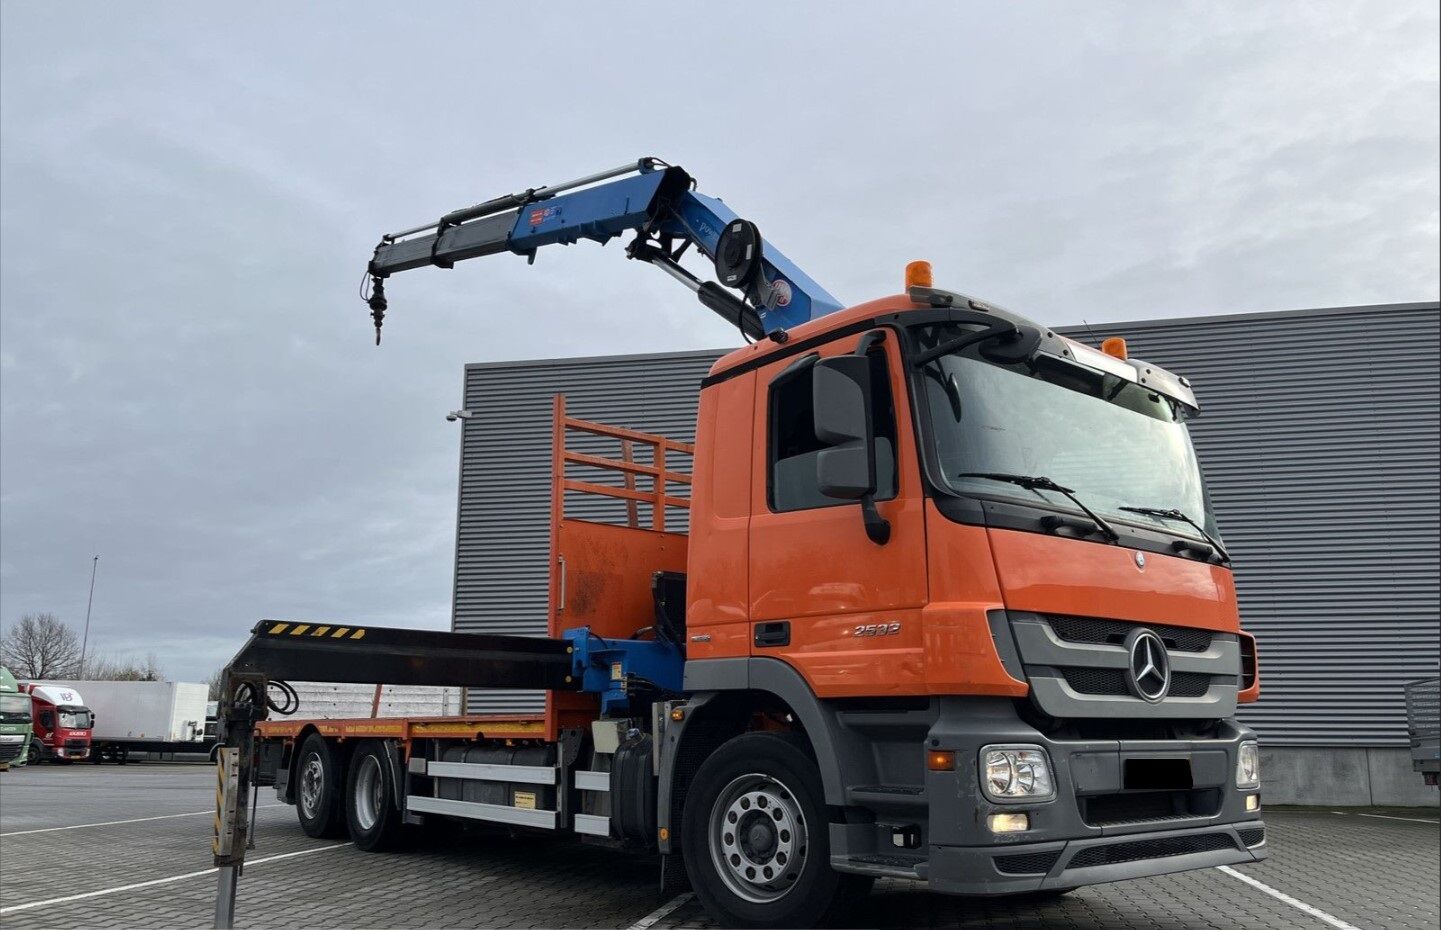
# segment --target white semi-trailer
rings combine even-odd
[[[85,695],[86,704],[93,716],[90,744],[90,760],[97,764],[108,761],[124,763],[132,751],[209,753],[215,738],[205,736],[209,686],[203,683],[127,681],[60,681],[43,683],[72,689]]]

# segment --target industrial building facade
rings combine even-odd
[[[1132,353],[1190,378],[1203,412],[1190,426],[1225,542],[1233,555],[1243,623],[1260,641],[1263,698],[1240,714],[1263,738],[1270,800],[1334,804],[1435,803],[1436,792],[1410,771],[1402,685],[1438,674],[1438,562],[1438,461],[1439,309],[1435,302],[1187,318],[1061,328],[1060,332],[1093,345],[1112,334],[1126,337]],[[464,403],[473,415],[463,425],[453,623],[454,630],[539,634],[545,633],[552,399],[563,392],[571,415],[692,440],[700,381],[723,351],[475,364],[465,370]],[[540,706],[538,693],[471,691],[471,711],[526,711]]]

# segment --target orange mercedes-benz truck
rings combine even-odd
[[[552,455],[549,637],[365,629],[333,622],[263,621],[226,673],[226,742],[291,804],[312,836],[347,834],[363,849],[384,849],[407,823],[446,817],[576,833],[583,841],[658,853],[683,871],[710,914],[728,926],[810,926],[833,918],[880,877],[920,880],[944,894],[1062,893],[1078,886],[1265,858],[1256,739],[1234,713],[1259,695],[1256,644],[1241,628],[1231,572],[1186,423],[1199,409],[1188,379],[1129,356],[1121,340],[1090,348],[997,306],[930,286],[927,267],[914,267],[905,293],[820,315],[726,355],[701,384],[695,445],[573,418],[557,398]],[[283,678],[548,688],[544,716],[253,722],[293,707],[262,689]],[[246,771],[224,752],[221,781],[232,785],[216,862],[231,868],[244,844]],[[611,524],[567,514],[567,500],[589,493],[625,504]],[[687,507],[687,533],[665,516]]]
[[[657,614],[671,624],[684,678],[672,686],[635,677],[619,682],[629,700],[604,713],[595,695],[570,690],[558,673],[545,719],[479,717],[345,721],[276,720],[260,724],[262,765],[316,835],[347,830],[361,842],[420,817],[446,816],[576,832],[591,840],[680,854],[699,897],[720,920],[737,925],[797,926],[816,922],[879,876],[925,880],[935,892],[988,895],[1042,891],[1264,858],[1255,738],[1233,715],[1259,692],[1254,642],[1240,627],[1232,579],[1185,422],[1197,409],[1187,381],[1147,363],[1087,347],[995,308],[958,307],[946,293],[922,289],[841,312],[725,356],[702,385],[695,447],[559,416],[554,498],[587,491],[655,507],[689,506],[689,532],[576,520],[559,513],[553,527],[551,635],[583,627],[595,638],[656,637]],[[254,641],[358,662],[360,649],[428,651],[422,635],[318,624],[261,623]],[[576,430],[669,451],[675,470],[567,450],[564,433]],[[658,481],[665,495],[570,476],[612,462],[614,474]],[[495,684],[477,662],[449,677],[438,668],[429,680]],[[1029,334],[1017,340],[976,339],[999,319]],[[459,656],[466,634],[426,634],[454,642]],[[328,673],[303,662],[293,677]]]

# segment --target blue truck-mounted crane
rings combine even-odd
[[[602,244],[623,233],[635,231],[625,255],[659,267],[693,291],[701,303],[738,327],[750,340],[768,336],[783,341],[785,329],[840,309],[842,304],[763,237],[754,223],[741,218],[720,200],[696,192],[694,179],[682,169],[650,156],[626,165],[555,185],[532,188],[448,213],[437,221],[383,236],[368,266],[369,291],[366,297],[375,324],[377,345],[387,308],[385,281],[393,273],[426,266],[449,268],[457,261],[508,252],[534,259],[538,248],[588,239]],[[680,258],[693,246],[713,261],[719,282],[700,280],[680,265]]]

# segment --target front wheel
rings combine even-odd
[[[820,773],[798,738],[785,734],[753,733],[732,738],[703,762],[688,791],[683,816],[682,848],[694,889],[707,909],[729,927],[810,927],[829,922],[857,902],[870,889],[870,879],[837,873],[831,868],[827,819]]]
[[[366,851],[379,851],[393,847],[400,836],[401,814],[397,806],[397,787],[385,744],[379,741],[367,741],[358,746],[351,761],[346,799],[346,817],[349,833],[356,847]]]
[[[27,764],[36,765],[41,761],[42,752],[38,744],[32,741],[27,748]]]

